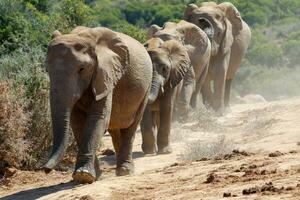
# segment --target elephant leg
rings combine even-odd
[[[120,146],[121,140],[121,134],[120,130],[116,129],[114,130],[110,130],[109,132],[112,138],[112,142],[115,150],[116,158],[118,157],[120,150],[120,148],[121,144]]]
[[[226,108],[229,108],[230,107],[229,103],[230,99],[230,95],[231,89],[232,79],[228,79],[227,81],[226,79],[225,88],[225,98],[224,103]]]
[[[220,113],[221,115],[224,111],[224,101],[225,79],[224,74],[220,72],[221,73],[214,81],[214,102],[213,106],[214,110]]]
[[[194,109],[195,107],[196,109],[198,96],[199,95],[199,91],[197,91],[197,88],[196,90],[193,94],[191,98],[190,106]]]
[[[202,94],[203,104],[209,107],[212,107],[213,105],[213,94],[211,88],[210,81],[211,80],[207,77],[204,82],[204,84],[202,88],[201,89]]]
[[[215,111],[216,111],[221,115],[223,115],[224,111],[224,107],[225,91],[225,84],[228,66],[229,62],[230,54],[227,54],[227,55],[219,57],[218,59],[219,59],[214,67],[215,71],[214,72],[214,103],[213,107]]]
[[[200,76],[196,84],[196,88],[192,96],[190,104],[193,109],[196,108],[197,104],[197,100],[200,92],[205,82],[206,76],[207,78],[209,64],[208,62],[205,66],[205,67]]]
[[[108,126],[110,116],[111,108],[111,99],[112,97],[110,93],[109,96],[102,99],[103,100],[93,102],[90,108],[88,113],[86,114],[86,118],[81,139],[75,168],[75,172],[73,173],[73,177],[74,181],[81,183],[90,183],[94,182],[97,178],[97,171],[94,167],[100,164],[97,158],[96,160],[96,151],[98,148],[100,141],[100,139],[103,135]]]
[[[71,116],[71,126],[76,142],[78,147],[80,147],[82,142],[83,138],[84,125],[87,117],[85,112],[84,112],[75,106],[72,111]],[[100,171],[99,161],[96,155],[95,157],[94,164],[96,175],[96,180],[98,180],[101,175],[101,169]]]
[[[135,133],[137,127],[131,127],[127,129],[121,129],[120,140],[120,150],[118,154],[117,155],[117,162],[116,175],[118,176],[122,176],[132,174],[134,171],[134,167],[132,157],[132,150]]]
[[[143,101],[140,106],[136,113],[135,119],[133,123],[129,128],[125,129],[121,129],[121,134],[120,149],[119,154],[117,158],[117,162],[116,175],[119,176],[129,175],[134,173],[134,166],[133,162],[132,155],[133,142],[135,137],[135,133],[139,124],[140,124],[145,109],[148,101],[148,92],[144,97]]]
[[[172,153],[172,150],[170,146],[170,135],[171,127],[172,115],[174,103],[175,95],[174,97],[174,92],[170,91],[169,91],[161,98],[160,103],[160,114],[159,112],[160,118],[160,123],[158,131],[157,138],[158,154],[165,154]]]
[[[185,76],[183,80],[183,84],[180,93],[177,104],[178,109],[178,113],[180,113],[182,118],[186,117],[188,113],[189,107],[191,101],[192,95],[195,89],[195,74],[192,66]]]
[[[142,120],[140,124],[142,136],[142,149],[145,154],[152,154],[156,153],[157,148],[156,145],[156,141],[155,132],[157,128],[156,120],[155,118],[156,112],[151,111],[150,106],[147,106],[144,112],[144,114]]]

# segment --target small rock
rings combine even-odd
[[[249,153],[245,151],[241,151],[236,149],[234,150],[233,151],[234,154],[239,154],[245,156],[250,156],[250,153]]]
[[[276,151],[271,153],[270,152],[269,157],[278,157],[284,155],[283,153],[279,151]]]
[[[5,168],[5,174],[4,175],[6,178],[9,177],[13,176],[17,171],[17,169],[13,167],[9,167]]]
[[[257,187],[247,188],[249,189],[244,189],[242,192],[243,195],[247,195],[254,194],[260,192],[260,188],[256,186]]]
[[[231,197],[232,196],[230,192],[225,192],[224,194],[223,192],[223,197]]]
[[[254,165],[250,165],[249,168],[249,169],[253,169],[258,168],[257,165],[253,164]]]
[[[204,157],[202,158],[195,161],[197,162],[210,160],[208,158]]]
[[[207,179],[205,183],[219,182],[218,177],[215,173],[210,173],[207,177]]]
[[[289,186],[284,190],[290,191],[296,189],[294,187],[290,186]]]
[[[296,150],[292,150],[288,152],[291,154],[294,154],[298,152]]]
[[[89,195],[85,195],[79,198],[81,199],[78,200],[94,200],[94,198],[93,198]]]

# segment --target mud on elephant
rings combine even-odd
[[[67,147],[69,127],[70,123],[79,149],[77,156],[76,166],[73,175],[74,180],[81,183],[90,183],[94,181],[100,176],[99,161],[95,154],[100,138],[107,129],[111,135],[116,153],[117,162],[116,175],[126,175],[132,173],[134,168],[132,158],[132,145],[137,127],[141,119],[148,100],[148,94],[150,89],[152,73],[152,65],[151,60],[144,46],[129,36],[100,27],[96,28],[76,27],[71,33],[63,35],[56,31],[53,35],[53,39],[49,45],[46,64],[50,79],[50,99],[53,130],[53,143],[52,152],[48,161],[43,168],[47,172],[54,168],[62,158]]]
[[[185,9],[184,19],[200,27],[207,35],[210,39],[212,44],[212,53],[210,63],[209,72],[202,91],[204,101],[222,114],[225,108],[229,106],[230,90],[232,81],[249,45],[251,37],[251,32],[249,26],[243,21],[239,12],[233,4],[226,2],[219,4],[212,2],[204,2],[199,5],[191,4]],[[210,81],[214,81],[214,87],[212,92],[210,85]]]
[[[159,154],[171,153],[170,140],[170,133],[173,109],[176,97],[181,87],[182,81],[187,72],[191,69],[189,56],[184,46],[175,40],[171,40],[164,42],[158,38],[153,38],[147,41],[148,46],[147,50],[152,60],[153,66],[153,77],[148,102],[141,124],[142,140],[143,140],[142,147],[143,153],[150,154],[156,153],[157,149]]]
[[[178,113],[182,116],[186,115],[189,109],[190,105],[194,108],[197,103],[197,97],[201,89],[207,74],[208,70],[209,62],[211,51],[211,45],[209,40],[205,32],[195,25],[191,23],[182,20],[178,23],[170,22],[166,22],[162,28],[156,25],[151,26],[148,32],[148,39],[153,38],[159,38],[163,41],[175,40],[183,45],[187,52],[191,63],[192,67],[184,78],[182,89],[176,104],[177,110],[178,108]]]

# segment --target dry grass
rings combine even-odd
[[[0,83],[0,169],[9,166],[20,167],[22,164],[29,156],[28,151],[29,153],[30,142],[25,139],[28,128],[28,123],[30,118],[29,114],[25,112],[25,107],[20,97],[23,93],[23,89],[17,89],[15,94],[12,88],[12,84],[6,81]]]
[[[218,117],[215,111],[202,105],[198,107],[197,106],[196,110],[191,113],[190,121],[196,121],[197,123],[192,126],[191,129],[196,131],[213,132],[226,132],[226,130],[217,120]]]
[[[228,154],[232,152],[234,148],[234,145],[232,141],[226,139],[224,135],[210,142],[206,141],[199,140],[191,142],[186,143],[185,151],[182,155],[182,159],[184,160],[188,160],[192,161],[197,160],[204,158],[212,158],[223,155]]]
[[[240,128],[244,133],[245,134],[266,134],[269,132],[268,131],[277,120],[277,119],[272,116],[268,116],[265,114],[271,111],[269,110],[279,110],[278,106],[274,105],[266,109],[266,108],[261,109],[250,112],[245,119],[243,124]]]

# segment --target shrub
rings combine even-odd
[[[25,138],[28,131],[28,123],[30,119],[30,116],[28,112],[26,112],[24,103],[20,97],[24,92],[21,88],[14,90],[12,83],[3,80],[0,84],[0,168],[8,166],[20,167],[25,160],[29,158],[29,152],[30,142],[27,140]]]
[[[243,70],[249,71],[249,74],[242,80],[238,79],[234,80],[233,91],[241,96],[248,94],[259,94],[268,100],[278,99],[283,97],[296,96],[300,95],[300,78],[299,73],[300,75],[300,69],[296,68],[280,67],[282,68],[274,68],[270,69],[269,67],[261,65],[256,66],[251,65],[243,67]]]
[[[31,156],[27,158],[22,167],[31,168],[35,167],[38,162],[43,158],[46,157],[51,144],[50,118],[49,103],[49,82],[46,74],[42,66],[44,59],[44,53],[42,48],[32,48],[29,52],[21,49],[11,54],[2,56],[1,59],[0,79],[4,81],[9,79],[14,80],[11,84],[14,89],[18,92],[18,88],[23,88],[23,93],[18,94],[18,98],[23,104],[23,110],[28,113],[32,113],[28,117],[27,123],[26,125],[27,131],[23,133],[23,140],[31,144],[30,149],[26,152]]]
[[[112,26],[112,29],[117,30],[115,31],[121,32],[130,36],[134,38],[140,42],[143,43],[146,41],[146,31],[145,29],[141,29],[134,26],[130,24],[126,23],[121,23],[123,24],[117,24]]]

